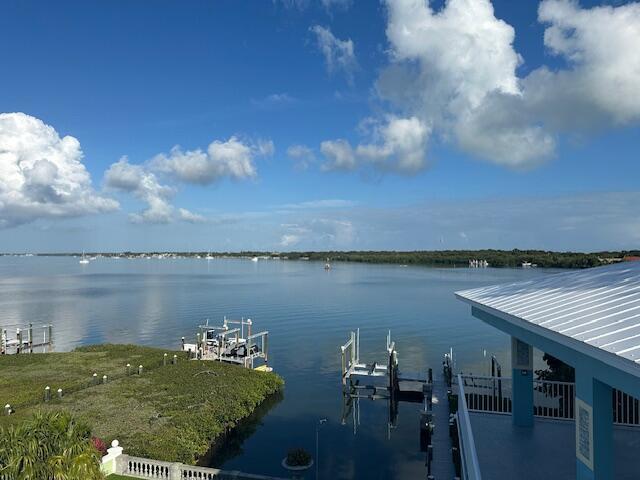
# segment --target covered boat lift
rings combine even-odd
[[[268,365],[268,330],[252,334],[252,327],[253,323],[251,319],[232,320],[225,316],[222,326],[210,326],[208,319],[204,325],[199,325],[195,344],[187,344],[182,337],[182,350],[190,352],[193,358],[204,360],[212,360],[240,365],[244,367],[253,369],[257,360],[263,361],[264,365],[259,366],[258,369],[271,371]],[[231,327],[238,324],[238,327]]]

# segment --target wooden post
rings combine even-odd
[[[138,368],[138,373],[140,376],[143,372],[143,365],[139,365]]]
[[[5,415],[9,416],[11,413],[11,406],[10,404],[6,404],[4,408]]]
[[[173,358],[172,362],[174,366],[175,365],[177,364],[177,355],[175,354],[174,353]]]
[[[48,345],[51,346],[52,344],[52,324],[49,324],[48,327]]]
[[[131,372],[130,373],[131,366],[128,362],[126,365],[126,375],[129,376]]]
[[[58,397],[60,399],[64,398],[63,397],[63,391],[60,387],[57,391]]]
[[[44,390],[44,401],[47,402],[49,401],[51,397],[50,388],[49,386],[46,386]]]
[[[98,383],[98,377],[97,373],[94,373],[92,377],[93,383],[95,385],[99,384]]]
[[[166,366],[167,364],[167,358],[168,354],[166,353],[164,353],[163,358],[163,366]]]
[[[102,379],[102,383],[105,384],[107,383],[107,379],[108,379],[107,375],[103,375]]]
[[[33,327],[32,323],[29,323],[28,332],[28,340],[29,350],[30,354],[32,352],[33,338]]]
[[[20,328],[17,328],[16,332],[17,342],[17,353],[20,353],[22,348],[22,332]]]

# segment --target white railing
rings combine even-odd
[[[534,415],[547,418],[564,419],[574,419],[575,384],[569,382],[551,381],[533,380],[534,392],[534,397],[533,401],[534,409]]]
[[[126,455],[115,439],[102,460],[102,470],[105,475],[113,474],[124,475],[141,479],[180,480],[285,480],[281,478],[251,474],[235,471],[226,471],[212,468],[192,466],[174,462],[168,462]],[[1,475],[0,480],[4,480]]]
[[[464,388],[464,395],[469,411],[501,413],[512,414],[512,379],[508,377],[498,377],[467,375],[459,375],[459,380]],[[534,415],[539,417],[570,420],[574,420],[575,384],[571,382],[533,380],[533,397]],[[623,392],[614,389],[612,403],[614,423],[618,425],[640,426],[640,402],[635,398]]]
[[[212,468],[191,466],[180,463],[167,462],[125,455],[121,455],[118,459],[115,473],[134,477],[144,479],[187,480],[279,480],[275,477],[272,477],[245,473],[237,471],[228,471]]]
[[[465,387],[461,375],[458,375],[458,383],[459,393],[458,400],[457,423],[458,435],[460,450],[462,477],[465,480],[481,480],[481,473],[470,420],[468,407],[466,402]]]

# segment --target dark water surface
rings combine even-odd
[[[195,327],[206,318],[219,325],[223,316],[253,318],[255,331],[266,329],[270,332],[270,364],[286,381],[284,394],[258,422],[247,426],[210,462],[228,469],[284,476],[280,463],[289,448],[301,446],[314,453],[317,420],[327,418],[319,433],[319,478],[397,479],[425,477],[424,456],[419,449],[418,404],[400,404],[397,428],[387,429],[387,402],[360,400],[360,423],[355,430],[351,417],[343,426],[339,346],[345,342],[351,329],[361,328],[361,360],[385,362],[385,337],[389,328],[397,346],[401,371],[425,371],[430,365],[439,375],[442,356],[452,346],[460,368],[479,374],[489,372],[483,349],[495,354],[507,366],[509,338],[470,316],[470,308],[454,298],[453,291],[489,284],[514,281],[548,273],[537,269],[446,269],[339,263],[326,272],[320,262],[229,259],[119,260],[101,258],[81,266],[75,257],[0,257],[0,325],[16,323],[54,323],[55,349],[61,351],[92,343],[135,343],[178,349],[181,336],[195,337]]]

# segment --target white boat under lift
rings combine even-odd
[[[204,325],[199,325],[195,344],[186,343],[183,336],[182,341],[182,350],[190,352],[191,359],[217,361],[240,365],[247,368],[265,371],[273,371],[268,365],[268,330],[252,334],[252,320],[243,318],[236,320],[230,319],[225,316],[222,326],[215,326],[209,325],[209,318]],[[257,361],[260,365],[255,367]]]

